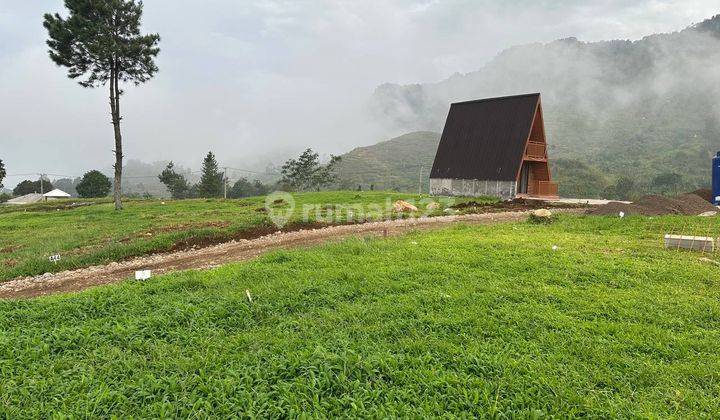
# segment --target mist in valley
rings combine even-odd
[[[497,1],[469,2],[402,1],[354,3],[214,0],[199,6],[185,1],[155,0],[146,2],[142,30],[161,34],[158,76],[142,87],[127,86],[123,101],[123,127],[127,170],[125,187],[134,194],[144,188],[156,195],[158,186],[152,172],[172,161],[191,178],[199,171],[203,156],[212,149],[233,180],[241,177],[271,179],[284,160],[311,146],[325,158],[416,130],[440,131],[450,102],[499,95],[542,91],[552,158],[578,160],[608,174],[608,183],[625,173],[639,179],[663,164],[674,170],[686,165],[688,184],[701,183],[699,166],[718,145],[718,27],[675,33],[718,12],[712,1],[664,2],[563,2],[552,7],[544,4],[509,4]],[[61,0],[43,0],[35,2],[0,2],[0,72],[0,156],[7,168],[6,188],[44,172],[53,179],[78,177],[90,169],[110,170],[112,163],[112,133],[105,89],[82,89],[48,60],[41,14],[62,10]],[[662,145],[658,161],[645,168],[635,149],[652,150]],[[620,152],[624,160],[609,159],[604,154]],[[608,39],[629,39],[634,41],[599,42]]]
[[[664,173],[676,173],[680,180],[676,188],[708,187],[710,159],[720,147],[720,16],[711,19],[678,32],[651,35],[636,41],[618,41],[586,42],[573,38],[513,47],[502,52],[478,71],[456,75],[437,83],[407,85],[385,84],[376,89],[374,96],[376,115],[388,125],[401,131],[420,130],[441,131],[450,103],[479,98],[541,91],[550,158],[556,161],[555,171],[568,193],[602,195],[605,188],[622,176],[633,180],[639,190],[652,188],[653,178]],[[587,179],[577,179],[578,165],[598,182],[592,186]],[[567,185],[580,182],[584,185]]]

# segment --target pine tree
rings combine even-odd
[[[212,152],[208,152],[203,163],[201,180],[198,186],[198,193],[201,198],[214,198],[223,196],[223,184],[224,180],[223,175],[219,170],[218,164],[214,155]]]
[[[0,189],[4,188],[3,181],[6,175],[6,171],[2,159],[0,159]]]
[[[281,182],[287,184],[296,191],[319,190],[323,187],[333,183],[337,178],[334,171],[336,164],[342,159],[338,156],[332,156],[329,162],[324,165],[320,164],[319,159],[319,154],[312,151],[312,149],[306,149],[298,159],[289,159],[283,166],[281,171],[283,178]]]
[[[160,181],[164,184],[170,193],[173,199],[180,199],[187,198],[191,187],[185,177],[174,170],[174,164],[172,160],[158,177]]]
[[[72,79],[82,78],[78,84],[89,88],[109,85],[111,118],[114,129],[115,151],[114,192],[115,210],[122,210],[121,195],[122,161],[123,157],[121,129],[120,96],[124,93],[119,84],[130,82],[138,85],[150,80],[158,70],[154,60],[159,52],[158,44],[161,37],[157,34],[141,35],[140,28],[143,5],[142,1],[128,0],[65,0],[64,4],[69,13],[67,19],[58,14],[44,14],[44,24],[49,36],[47,43],[50,48],[49,56],[56,65],[68,67],[68,76]]]

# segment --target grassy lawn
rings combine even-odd
[[[358,239],[312,249],[276,252],[249,263],[234,264],[208,271],[172,274],[142,283],[131,281],[71,295],[0,303],[0,417],[105,416],[169,417],[254,415],[258,417],[315,416],[434,416],[449,413],[459,416],[582,417],[720,417],[720,283],[716,266],[699,260],[700,254],[662,250],[660,233],[668,229],[707,230],[710,220],[696,217],[620,218],[565,216],[553,225],[510,224],[490,226],[464,226],[388,239]],[[227,210],[238,203],[217,203]],[[251,292],[254,303],[249,303],[244,290]]]
[[[272,227],[267,213],[260,212],[265,205],[264,196],[239,200],[194,200],[172,201],[144,200],[127,201],[123,212],[116,212],[107,200],[85,207],[55,210],[59,202],[23,207],[0,206],[0,281],[20,276],[35,275],[115,261],[152,252],[166,251],[186,242],[219,241],[230,239],[245,232]],[[369,211],[363,216],[380,218],[387,215],[386,203],[401,199],[414,199],[422,211],[430,200],[416,195],[382,192],[324,192],[320,193],[293,194],[296,204],[290,216],[290,222],[302,221],[305,207],[315,205],[321,212],[309,211],[309,221],[321,221],[333,214],[342,214],[339,221],[356,220],[362,215],[355,210],[348,219],[347,209],[337,209],[332,205],[361,206]],[[272,205],[281,213],[290,212],[290,204]],[[62,257],[56,265],[47,259],[56,253]]]

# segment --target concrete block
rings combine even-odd
[[[715,238],[699,236],[675,235],[666,234],[664,237],[665,248],[672,249],[685,249],[706,252],[713,252],[715,248]]]

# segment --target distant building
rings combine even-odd
[[[487,195],[507,199],[518,197],[558,197],[557,184],[552,182],[548,165],[547,149],[540,94],[530,94],[477,100],[452,104],[445,125],[430,175],[430,193],[436,195],[475,196]]]
[[[46,200],[61,199],[71,198],[71,195],[59,189],[55,189],[47,193],[43,194],[43,196]]]
[[[33,193],[14,198],[3,204],[14,205],[18,205],[31,204],[49,200],[63,199],[67,198],[71,198],[71,195],[59,189],[56,189],[44,194]]]
[[[43,201],[43,195],[36,193],[29,194],[14,198],[9,200],[3,204],[12,205],[19,205],[30,204],[39,202]]]

